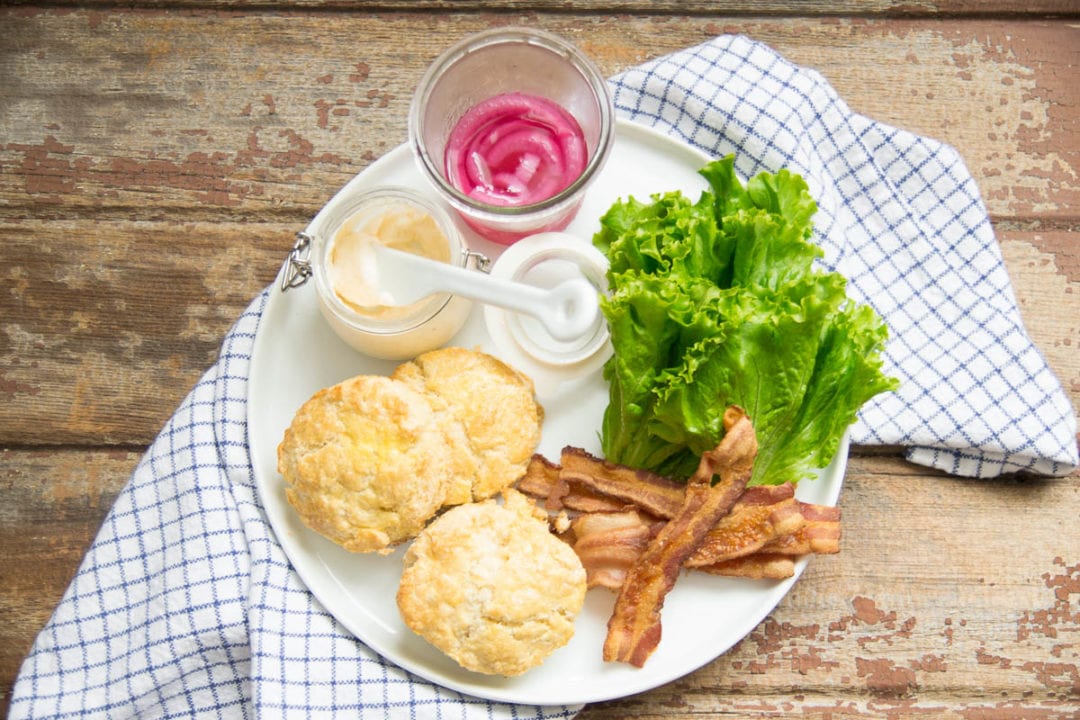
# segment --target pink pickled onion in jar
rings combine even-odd
[[[559,104],[539,96],[515,92],[497,95],[478,103],[466,112],[451,131],[445,153],[446,176],[452,184],[474,200],[496,206],[531,205],[555,196],[575,181],[583,172],[589,158],[582,130],[575,118]]]

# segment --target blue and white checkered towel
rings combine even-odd
[[[911,460],[959,474],[984,477],[1019,470],[1062,476],[1077,466],[1075,414],[1061,388],[1025,333],[1004,267],[975,185],[953,149],[852,114],[818,73],[793,66],[766,47],[741,37],[723,37],[623,73],[612,80],[619,112],[718,155],[735,151],[742,176],[786,166],[806,177],[819,204],[817,239],[827,250],[827,263],[849,276],[853,296],[874,306],[891,327],[886,370],[902,379],[901,389],[869,403],[852,433],[855,443],[907,444]],[[254,336],[266,298],[265,292],[248,308],[224,341],[220,357],[165,426],[117,500],[72,584],[23,665],[12,696],[10,717],[260,717],[556,718],[574,716],[575,707],[523,707],[487,702],[431,685],[384,661],[339,626],[304,588],[274,537],[258,501],[246,439],[246,384]]]

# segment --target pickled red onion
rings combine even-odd
[[[454,186],[473,199],[493,205],[506,206],[528,205],[546,200],[562,191],[581,175],[587,162],[587,152],[583,132],[574,117],[560,105],[546,98],[522,93],[505,93],[482,101],[468,110],[451,132],[445,154],[446,176]]]

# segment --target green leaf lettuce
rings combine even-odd
[[[711,187],[694,203],[679,192],[657,194],[646,204],[632,198],[615,203],[604,216],[593,243],[608,256],[610,295],[602,301],[615,352],[603,370],[611,392],[602,427],[602,448],[607,459],[685,479],[695,470],[700,454],[716,445],[723,435],[722,414],[731,403],[745,408],[754,423],[760,447],[751,484],[776,484],[809,478],[833,459],[843,434],[865,402],[878,393],[895,389],[896,381],[882,374],[880,354],[887,338],[887,328],[871,309],[848,300],[843,276],[814,267],[823,251],[810,241],[815,204],[802,177],[783,170],[775,174],[762,173],[743,185],[735,175],[733,155],[713,162],[700,171]]]

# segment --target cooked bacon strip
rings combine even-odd
[[[627,574],[615,603],[603,649],[603,660],[626,662],[641,668],[659,643],[661,634],[660,613],[667,593],[673,588],[683,563],[694,551],[711,528],[729,511],[743,492],[750,477],[757,450],[757,442],[752,424],[742,409],[732,406],[724,414],[725,435],[716,448],[703,454],[697,470],[686,486],[685,497],[679,510],[651,541]],[[714,486],[712,481],[718,474],[720,479]]]
[[[658,475],[602,460],[579,448],[566,447],[561,457],[570,464],[566,469],[537,454],[532,457],[524,475],[516,484],[519,490],[544,502],[547,509],[556,511],[564,508],[584,512],[616,512],[635,508],[645,510],[658,517],[669,519],[677,512],[685,492],[685,486]],[[755,486],[746,490],[733,511],[737,511],[745,505],[770,505],[794,496],[795,488],[791,483],[773,486]]]
[[[632,504],[596,492],[580,483],[567,481],[560,477],[561,466],[549,461],[540,454],[535,454],[530,460],[524,476],[517,481],[517,488],[522,492],[544,502],[545,509],[554,512],[564,509],[575,510],[581,512],[617,512],[631,508]]]
[[[568,491],[564,499],[570,502],[578,493],[597,502],[606,497],[614,504],[621,502],[621,509],[633,506],[647,511],[657,517],[669,519],[677,513],[682,503],[685,492],[685,484],[675,482],[663,476],[600,459],[580,448],[568,446],[563,449],[561,456],[562,467],[546,461],[551,473],[558,469],[560,478],[568,483]],[[794,496],[795,487],[791,482],[780,485],[749,487],[739,499],[735,509],[745,505],[770,505]],[[550,487],[541,495],[547,498]]]
[[[809,554],[834,554],[840,551],[840,508],[798,502],[800,513],[804,520],[803,525],[794,532],[777,537],[765,544],[759,551],[749,555],[733,558],[718,557],[715,562],[695,565],[694,569],[713,574],[746,577],[789,577],[794,572],[794,559]],[[786,574],[762,574],[767,572],[756,568],[757,564],[766,565],[771,562],[776,568],[782,556],[790,559],[791,571]]]
[[[694,569],[717,575],[734,576],[750,578],[785,578],[794,574],[794,561],[800,557],[810,554],[834,554],[840,552],[840,508],[799,502],[800,515],[804,520],[802,527],[792,533],[779,536],[764,545],[760,552],[740,557],[720,560],[711,564],[697,565]]]
[[[799,502],[800,512],[806,521],[801,528],[790,535],[778,538],[765,545],[764,551],[788,555],[823,554],[834,554],[839,552],[841,533],[840,519],[841,515],[840,508]]]
[[[603,587],[617,591],[622,585],[629,570],[635,563],[659,528],[657,521],[648,518],[635,510],[615,513],[592,513],[579,516],[571,523],[575,539],[572,547],[586,568],[587,587]]]
[[[648,471],[635,469],[597,458],[581,448],[567,447],[562,450],[560,478],[568,483],[580,485],[602,494],[637,506],[658,517],[672,518],[679,510],[684,498],[685,486]]]
[[[722,519],[709,532],[702,543],[686,561],[685,566],[690,568],[704,566],[752,554],[778,538],[794,533],[806,523],[797,502],[793,497],[770,505],[744,505],[735,509],[726,517]]]
[[[521,492],[545,501],[545,508],[550,511],[557,511],[563,508],[560,499],[564,493],[559,478],[559,467],[539,454],[534,454],[530,459],[524,475],[518,479],[516,487]]]
[[[837,506],[833,506],[821,505],[800,501],[801,511],[804,517],[811,522],[839,522],[841,518],[841,509]]]
[[[795,496],[796,488],[793,483],[788,482],[780,485],[759,485],[747,488],[734,507],[733,513],[743,507],[759,505],[772,505]]]
[[[710,530],[701,546],[685,561],[684,567],[719,575],[780,578],[793,574],[793,561],[782,568],[779,557],[795,558],[812,553],[831,554],[839,552],[840,526],[840,508],[816,505],[789,499],[772,506],[745,506],[742,497],[731,513]],[[578,516],[573,522],[574,539],[573,545],[587,571],[590,586],[618,590],[628,569],[644,549],[647,539],[655,535],[663,522],[636,510],[617,513],[589,513]],[[791,516],[780,522],[766,517],[762,526],[739,533],[744,519],[758,517],[764,513]],[[799,526],[792,529],[784,525],[792,521]],[[767,570],[756,569],[766,563]],[[734,562],[745,557],[746,563]],[[757,533],[762,527],[767,534]]]
[[[795,559],[791,556],[768,553],[758,553],[696,568],[697,569],[712,574],[717,575],[755,579],[781,579],[793,576]]]

